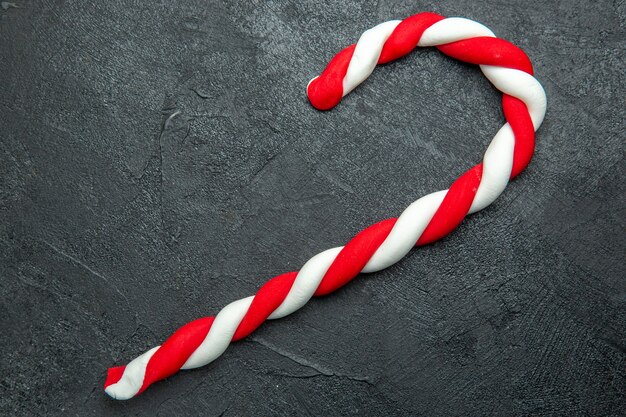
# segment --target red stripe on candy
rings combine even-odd
[[[517,98],[509,95],[503,95],[502,103],[505,117],[512,128],[515,138],[515,143],[512,169],[510,179],[514,178],[526,168],[532,158],[535,146],[535,133],[533,123],[527,108],[524,102]]]
[[[437,22],[446,18],[435,13],[423,12],[409,17],[400,22],[386,41],[381,52],[378,62],[380,64],[384,64],[397,59],[410,53],[417,45],[424,31]]]
[[[236,330],[232,340],[237,341],[247,336],[257,329],[284,300],[289,292],[297,275],[297,272],[290,272],[275,277],[270,280],[261,287],[255,296],[249,309]]]
[[[428,225],[416,243],[417,246],[428,244],[440,239],[448,234],[458,226],[467,214],[470,208],[479,185],[482,175],[482,163],[475,166],[456,180],[451,186],[439,207]]]
[[[359,233],[344,246],[329,268],[319,285],[314,295],[319,296],[328,294],[345,285],[360,273],[369,260],[387,237],[392,229],[397,219],[391,218],[380,222],[370,226]]]
[[[214,317],[205,317],[190,322],[180,328],[161,345],[150,359],[147,365],[143,383],[138,393],[141,393],[153,383],[157,381],[168,377],[179,371],[184,364],[205,339],[209,331],[214,320]]]
[[[490,37],[475,37],[437,46],[440,51],[449,56],[456,59],[473,64],[498,66],[520,70],[532,75],[533,71],[532,64],[530,60],[523,50],[511,43],[502,39]]]

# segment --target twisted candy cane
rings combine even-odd
[[[363,33],[358,42],[344,49],[335,56],[321,75],[310,82],[307,89],[309,100],[316,109],[326,110],[336,106],[342,98],[367,78],[376,66],[404,56],[417,46],[435,46],[445,54],[463,61],[480,65],[482,71],[495,87],[503,93],[503,109],[507,121],[495,136],[484,155],[483,162],[473,167],[453,183],[449,189],[427,195],[414,202],[399,217],[381,221],[360,232],[343,247],[329,249],[311,258],[299,271],[276,276],[263,285],[255,295],[233,302],[225,307],[214,317],[201,318],[183,326],[161,345],[149,350],[126,365],[110,369],[105,383],[105,392],[116,399],[128,399],[142,392],[150,385],[183,369],[192,369],[208,364],[221,355],[231,342],[244,338],[260,326],[264,320],[281,318],[298,310],[313,296],[325,295],[343,286],[361,272],[369,273],[381,270],[397,262],[416,245],[424,245],[440,239],[456,228],[467,214],[477,212],[492,203],[506,187],[507,183],[528,165],[534,149],[534,133],[542,123],[546,108],[546,98],[543,88],[534,77],[530,60],[521,49],[506,41],[496,38],[488,28],[476,22],[462,18],[445,18],[433,13],[419,13],[402,21],[396,20],[383,23]]]

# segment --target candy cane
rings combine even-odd
[[[255,295],[229,303],[216,316],[198,319],[183,326],[161,345],[149,350],[126,365],[109,369],[105,385],[105,392],[115,399],[129,399],[139,394],[153,383],[184,369],[191,369],[206,365],[220,356],[232,341],[240,340],[250,334],[266,320],[282,318],[301,308],[313,296],[325,295],[343,286],[359,274],[379,271],[397,262],[415,246],[425,245],[441,238],[456,228],[467,214],[476,212],[490,205],[502,192],[510,180],[519,174],[529,163],[534,149],[534,134],[543,121],[546,109],[546,98],[543,88],[534,77],[531,62],[523,51],[507,41],[499,39],[482,24],[463,18],[445,18],[433,13],[419,13],[402,21],[396,20],[383,23],[363,33],[358,42],[344,49],[333,58],[320,76],[312,79],[306,90],[312,106],[321,110],[332,109],[347,94],[367,78],[377,64],[383,64],[404,56],[417,47],[434,46],[447,55],[466,62],[477,64],[493,85],[503,93],[503,110],[507,121],[495,136],[486,151],[482,162],[466,172],[452,184],[450,188],[424,196],[407,207],[398,218],[391,218],[372,225],[359,233],[344,246],[329,249],[313,257],[298,271],[276,276],[263,285]]]

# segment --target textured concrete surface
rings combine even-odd
[[[0,7],[0,351],[0,415],[266,416],[282,415],[624,415],[626,409],[625,154],[624,142],[625,4],[620,1],[478,1],[280,2],[145,1],[113,2],[15,0]],[[416,197],[447,187],[455,177],[478,160],[503,120],[498,95],[474,67],[456,62],[428,49],[381,68],[334,111],[320,114],[308,105],[304,87],[333,54],[374,24],[425,10],[477,19],[527,51],[549,96],[549,109],[531,165],[490,208],[470,218],[447,239],[411,253],[404,261],[381,273],[361,277],[336,294],[312,302],[293,316],[268,324],[207,367],[178,374],[129,402],[115,402],[102,393],[106,367],[123,363],[164,340],[175,328],[192,319],[215,313],[228,302],[251,294],[272,275],[299,268],[312,254],[343,243],[363,227],[399,212]]]

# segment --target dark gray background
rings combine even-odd
[[[270,2],[243,0],[222,4],[206,1],[16,1],[0,7],[0,223],[1,323],[0,415],[256,415],[624,415],[626,404],[626,351],[624,79],[625,4],[621,1],[488,1]],[[546,90],[550,104],[531,165],[490,208],[470,217],[448,239],[415,251],[385,272],[364,276],[329,297],[314,300],[293,316],[268,324],[207,367],[178,374],[129,402],[112,401],[101,390],[107,367],[125,363],[160,342],[186,321],[215,313],[230,301],[250,295],[272,275],[299,268],[312,254],[345,243],[357,231],[378,220],[399,214],[413,199],[446,186],[477,161],[503,121],[499,96],[475,67],[453,61],[432,50],[421,50],[378,70],[334,111],[322,113],[309,106],[304,92],[307,81],[321,71],[331,56],[374,24],[425,10],[476,19],[527,51]]]

